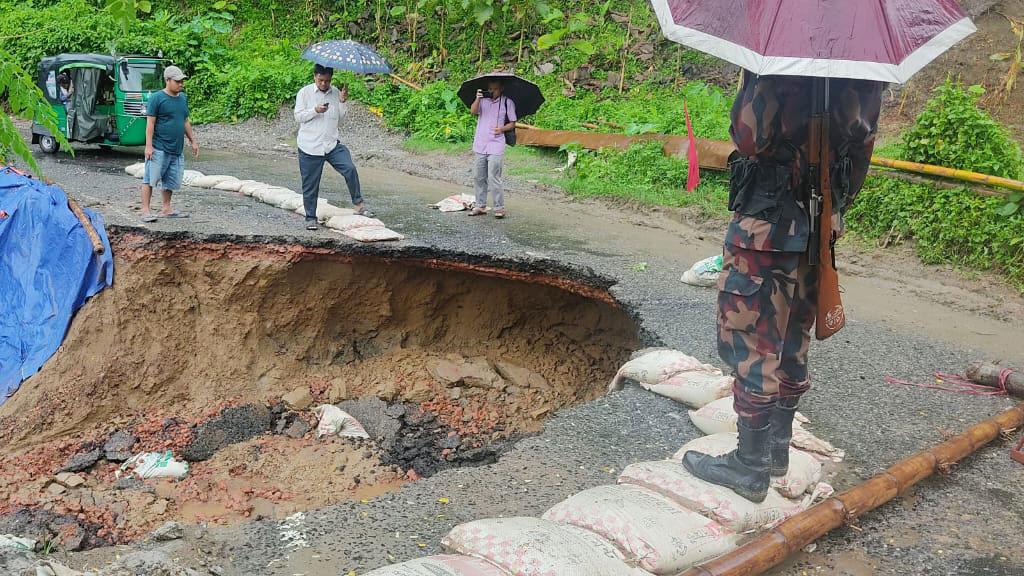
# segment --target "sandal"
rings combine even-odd
[[[318,222],[315,220],[311,220],[306,222],[305,229],[309,231],[314,231],[318,230]]]
[[[173,211],[167,214],[161,214],[157,217],[171,219],[175,218],[188,218],[191,216],[187,213],[182,213],[175,211]]]
[[[504,209],[496,209],[494,213],[494,217],[497,219],[503,219],[506,217],[506,213]]]
[[[157,221],[157,216],[154,215],[150,213],[151,214],[146,214],[141,217],[141,221],[144,223],[153,223]]]
[[[369,218],[374,218],[376,214],[367,208],[363,207],[353,213],[356,215],[363,216]]]

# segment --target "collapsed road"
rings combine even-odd
[[[187,191],[179,195],[192,219],[158,223],[148,232],[138,229],[134,210],[137,182],[120,171],[132,155],[83,150],[75,161],[46,159],[47,173],[103,215],[122,237],[159,255],[158,242],[172,241],[239,246],[258,244],[305,246],[337,254],[502,263],[503,267],[537,271],[554,262],[547,272],[572,280],[574,274],[602,286],[640,331],[624,347],[663,343],[713,363],[714,293],[681,285],[676,278],[689,263],[714,249],[716,238],[661,216],[625,217],[613,207],[562,202],[544,191],[512,198],[512,220],[499,224],[429,211],[423,206],[459,190],[450,185],[379,170],[366,170],[366,194],[391,225],[410,240],[385,247],[355,245],[325,232],[310,234],[300,231],[301,218],[230,193]],[[537,515],[570,494],[595,485],[613,482],[617,472],[633,461],[666,457],[684,442],[698,436],[681,406],[632,387],[622,393],[568,404],[480,466],[451,468],[376,495],[312,507],[303,516],[240,522],[226,527],[212,524],[204,534],[191,529],[169,549],[183,565],[198,569],[209,566],[231,574],[347,574],[438,551],[439,538],[456,523],[487,516]],[[884,376],[923,380],[936,370],[957,371],[978,355],[1011,358],[1022,329],[1019,319],[1002,322],[894,290],[893,296],[871,299],[870,290],[887,295],[885,283],[851,278],[851,324],[842,339],[817,347],[813,369],[816,386],[801,408],[813,421],[815,433],[844,447],[848,458],[832,482],[839,488],[850,487],[888,465],[1013,404],[1005,398],[969,397],[888,385]],[[915,492],[820,541],[817,550],[795,559],[778,573],[899,574],[1016,574],[1024,570],[1019,528],[1024,519],[1024,502],[1016,491],[1024,482],[1024,468],[1008,459],[1005,449],[992,447],[966,460],[954,476],[926,480]],[[294,187],[293,159],[274,155],[251,160],[219,151],[194,166],[207,173],[231,173]],[[188,292],[201,278],[215,287],[218,274],[189,277],[188,265],[179,262],[160,275],[165,292],[152,294],[155,284],[140,285],[154,310],[174,291]],[[971,351],[941,326],[920,325],[898,315],[900,306],[993,336],[968,336]],[[71,555],[67,564],[77,568],[102,565],[114,552],[101,548]],[[614,369],[600,368],[588,376],[594,391],[603,387]],[[470,356],[479,355],[472,333],[457,335]],[[30,379],[19,395],[33,387]],[[198,385],[217,386],[216,379]]]

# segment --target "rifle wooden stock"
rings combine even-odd
[[[818,295],[815,328],[815,335],[818,340],[825,340],[841,330],[846,324],[845,310],[841,298],[838,274],[835,265],[832,223],[833,201],[831,186],[831,152],[830,129],[831,112],[828,102],[828,79],[823,79],[815,81],[822,86],[815,90],[818,101],[814,103],[816,113],[810,127],[812,132],[811,147],[812,162],[817,157],[819,185],[818,189],[821,196],[821,210],[818,219],[817,236],[810,238],[809,242],[817,242]],[[813,133],[818,131],[816,143]]]

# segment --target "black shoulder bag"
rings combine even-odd
[[[505,131],[504,134],[505,141],[508,146],[516,146],[517,137],[514,125],[511,130]],[[510,120],[509,121],[507,110],[507,103],[508,99],[507,97],[503,97],[505,101],[505,120],[504,124],[508,124]]]

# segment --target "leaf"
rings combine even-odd
[[[219,0],[213,4],[213,9],[216,10],[221,11],[219,10],[224,10],[227,4],[228,3],[224,0]]]
[[[146,14],[150,14],[152,10],[152,4],[150,0],[136,0],[135,5],[136,9],[140,12]]]
[[[589,56],[594,54],[596,50],[594,46],[590,41],[586,40],[578,40],[571,43],[572,47],[582,53]]]
[[[394,7],[390,11],[391,16],[398,17],[404,15],[406,11],[406,6],[399,5]]]
[[[1021,208],[1020,204],[1012,202],[1008,202],[998,209],[997,213],[1002,216],[1008,217],[1012,216],[1018,212]]]
[[[541,36],[537,40],[538,49],[545,50],[557,45],[568,31],[566,28],[562,28]]]
[[[492,3],[488,1],[487,2],[478,0],[473,11],[475,17],[479,25],[483,25],[490,20],[494,12],[494,8]]]
[[[990,56],[990,60],[999,62],[1007,60],[1012,56],[1008,53],[995,53]]]
[[[639,272],[644,272],[648,270],[648,266],[649,266],[647,262],[641,262],[633,266],[633,270]]]

